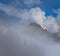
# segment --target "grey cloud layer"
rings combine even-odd
[[[11,25],[11,26],[10,25],[6,25],[6,23],[4,24],[3,23],[0,23],[0,52],[1,54],[0,54],[1,56],[39,56],[44,54],[43,52],[44,52],[43,49],[42,50],[40,48],[41,46],[38,44],[38,41],[37,41],[33,38],[27,34],[29,32],[27,31],[29,28],[28,29],[26,25],[24,26],[19,24],[19,25]],[[3,21],[2,21],[3,22]],[[31,30],[30,30],[31,31]],[[27,32],[27,33],[26,32]],[[43,53],[43,54],[42,53]]]
[[[60,44],[59,44],[53,40],[52,40],[54,37],[46,31],[43,30],[39,25],[35,24],[28,24],[30,25],[23,24],[17,23],[19,24],[11,24],[13,25],[8,24],[5,22],[1,21],[0,24],[0,50],[1,54],[0,55],[3,56],[54,56],[52,55],[56,56],[59,55],[60,45]]]

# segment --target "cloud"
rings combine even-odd
[[[14,21],[11,25],[11,21],[8,25],[5,21],[2,20],[0,23],[0,50],[1,54],[0,55],[3,56],[46,56],[44,55],[48,56],[48,55],[52,56],[55,55],[53,56],[58,55],[60,54],[59,49],[60,51],[60,44],[56,44],[58,43],[54,41],[53,38],[54,38],[51,34],[46,31],[45,31],[38,25],[34,23],[34,24],[29,25],[17,23],[18,24],[14,24]]]
[[[59,28],[60,29],[58,24],[56,20],[55,21],[55,17],[51,16],[48,16],[47,19],[44,24],[48,32],[54,33],[59,32]]]
[[[25,4],[29,7],[34,5],[35,4],[40,4],[42,2],[39,0],[24,0],[24,4]]]
[[[43,11],[39,8],[32,8],[31,11],[31,15],[33,19],[34,19],[36,23],[40,25],[45,31],[45,28],[48,32],[53,33],[59,32],[59,26],[56,21],[55,18],[56,17],[51,16],[47,16],[46,18],[45,13],[44,11]]]
[[[31,18],[29,11],[30,10],[22,9],[24,10],[21,9],[19,10],[13,7],[4,5],[5,4],[0,4],[0,9],[2,10],[9,15],[12,16],[19,17],[17,18],[21,19],[21,22],[31,22],[33,20],[29,18]]]
[[[1,9],[7,13],[7,14],[18,17],[20,20],[21,18],[21,22],[25,23],[23,22],[28,23],[32,23],[30,22],[35,23],[36,23],[40,25],[44,30],[46,30],[51,33],[55,33],[59,32],[59,26],[57,21],[56,23],[55,17],[51,16],[47,16],[46,18],[45,13],[45,12],[40,9],[42,8],[36,7],[37,8],[32,8],[29,10],[25,9],[21,10],[22,9],[19,10],[15,8],[10,6],[11,7],[7,6],[6,6],[2,4],[0,4],[0,9]]]
[[[30,27],[25,25],[18,24],[14,24],[10,25],[11,24],[5,24],[7,23],[2,21],[2,24],[0,21],[0,50],[1,54],[0,55],[3,56],[42,56],[44,53],[43,49],[40,48],[43,48],[39,45],[38,41],[37,41],[33,38],[32,37],[33,35],[30,36],[29,33],[30,32],[32,31]],[[30,29],[30,30],[29,31],[29,29]]]
[[[58,23],[60,27],[60,9],[59,9],[57,11],[56,9],[56,13],[59,15],[56,17],[56,20]]]
[[[60,44],[59,44],[55,41],[54,42],[53,37],[55,39],[56,36],[57,36],[58,39],[58,37],[56,34],[54,37],[52,34],[49,33],[49,32],[56,33],[57,31],[58,33],[59,26],[56,21],[55,18],[56,17],[50,16],[46,17],[45,14],[46,13],[39,8],[40,7],[35,8],[31,8],[30,10],[23,9],[25,10],[19,10],[19,11],[15,8],[10,6],[6,6],[2,4],[0,4],[0,9],[1,9],[6,13],[9,15],[15,16],[20,19],[22,19],[22,21],[23,21],[27,20],[28,22],[28,18],[30,21],[30,18],[32,23],[33,21],[33,24],[27,24],[29,25],[25,24],[22,24],[19,22],[15,24],[14,21],[11,25],[11,21],[9,24],[7,20],[7,23],[3,20],[0,20],[0,50],[1,54],[0,55],[3,56],[46,56],[44,55],[49,56],[60,56],[60,50],[59,52],[60,48]],[[1,16],[0,17],[2,19],[4,18],[5,19],[4,15],[3,15]],[[47,30],[46,32],[45,30],[46,28]],[[10,18],[9,16],[8,20]],[[48,33],[47,31],[49,31]],[[59,36],[60,38],[60,35]]]

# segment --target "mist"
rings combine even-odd
[[[60,43],[59,45],[58,41],[54,41],[56,40],[54,35],[50,34],[49,32],[45,30],[39,25],[35,23],[26,24],[24,23],[21,24],[20,22],[16,23],[18,22],[15,23],[15,22],[10,23],[12,22],[8,23],[8,21],[1,20],[0,25],[0,52],[1,54],[0,55],[3,56],[54,56],[59,55]]]

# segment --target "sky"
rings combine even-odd
[[[56,10],[60,8],[60,0],[42,0],[42,1],[37,0],[38,2],[36,3],[33,2],[33,4],[31,4],[29,3],[30,9],[31,7],[41,7],[42,10],[44,10],[46,12],[46,15],[53,15],[53,16],[56,16],[56,13],[53,12],[53,9]],[[20,3],[16,4],[17,7],[25,9],[24,8],[28,8],[28,3],[24,4],[24,0],[19,0]],[[6,5],[11,5],[13,1],[13,3],[17,3],[16,0],[0,0],[0,3],[6,4]],[[28,0],[26,0],[28,2]],[[34,0],[34,1],[36,1]],[[39,3],[40,2],[40,3]],[[21,3],[21,4],[20,3]],[[27,5],[26,5],[27,4]],[[15,5],[14,6],[15,6]]]
[[[0,0],[0,56],[60,56],[60,0]]]

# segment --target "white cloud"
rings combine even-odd
[[[45,29],[51,33],[57,33],[59,30],[59,26],[54,17],[52,16],[47,16],[46,18],[45,14],[46,13],[39,8],[40,7],[34,8],[32,8],[29,10],[26,9],[22,10],[20,8],[19,12],[16,8],[9,6],[11,7],[7,6],[6,6],[2,4],[0,4],[0,9],[1,9],[7,13],[7,14],[15,16],[19,18],[20,19],[22,19],[21,22],[29,23],[34,22],[38,24],[45,30]]]
[[[56,21],[54,17],[52,16],[45,17],[47,16],[45,16],[45,12],[43,11],[39,8],[34,8],[32,9],[31,10],[31,15],[32,17],[36,22],[38,24],[44,29],[46,29],[48,32],[53,33],[59,32],[59,26]]]
[[[52,33],[60,32],[59,31],[59,26],[55,19],[56,18],[52,16],[48,16],[47,19],[44,24],[47,30],[48,31]]]
[[[29,7],[35,4],[40,4],[42,2],[39,0],[24,0],[24,4],[25,4]]]
[[[16,8],[9,6],[3,5],[5,4],[0,4],[0,9],[2,10],[9,15],[19,17],[17,18],[22,19],[21,22],[28,22],[30,20],[30,22],[33,21],[29,19],[31,18],[30,15],[29,11],[25,9],[23,10],[19,9],[21,10],[17,10]]]
[[[60,9],[59,9],[55,12],[59,15],[56,17],[56,21],[57,21],[60,27]]]

